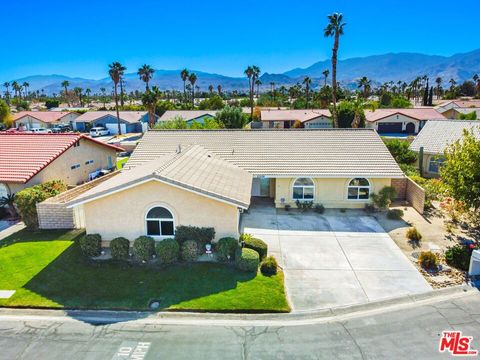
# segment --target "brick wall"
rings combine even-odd
[[[396,199],[399,200],[406,200],[407,198],[407,190],[408,178],[402,178],[400,179],[392,179],[391,182],[391,186],[395,188],[397,193],[397,195]]]
[[[59,203],[43,202],[36,205],[37,209],[38,218],[39,224],[39,229],[71,229],[76,228],[74,213],[74,209],[67,209],[65,203]]]
[[[424,210],[425,198],[425,190],[408,177],[400,179],[391,179],[391,186],[395,188],[397,192],[397,200],[406,200],[415,210],[421,214],[423,214]]]

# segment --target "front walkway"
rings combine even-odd
[[[25,228],[25,226],[23,222],[19,221],[14,221],[0,220],[0,241],[9,236]]]
[[[241,224],[242,232],[249,233],[267,242],[269,246],[269,253],[275,256],[284,270],[287,292],[294,310],[299,311],[354,305],[387,298],[430,291],[430,286],[375,219],[366,215],[362,210],[347,210],[346,214],[335,210],[327,210],[323,216],[313,212],[301,213],[294,211],[275,210],[272,205],[264,202],[254,202],[248,213],[243,214]]]

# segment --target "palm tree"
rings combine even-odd
[[[368,108],[375,112],[376,108],[376,104],[375,102],[365,101],[357,98],[352,104],[353,106],[354,114],[354,118],[351,124],[352,128],[358,128],[360,127],[361,117],[365,109]]]
[[[214,88],[212,84],[211,83],[208,87],[208,89],[211,97],[213,94],[213,92]]]
[[[472,78],[476,86],[475,87],[475,94],[478,95],[476,94],[480,93],[480,78],[478,74],[474,74]]]
[[[222,94],[222,86],[219,84],[217,87],[218,95],[221,96]]]
[[[9,91],[10,83],[8,82],[4,82],[3,86],[7,89],[6,90],[5,95],[8,106],[10,103],[10,95]]]
[[[79,99],[80,107],[83,107],[83,89],[79,87],[75,87],[73,90],[74,93],[77,97]]]
[[[187,69],[183,69],[180,74],[183,82],[183,86],[184,100],[186,103],[186,82],[189,77],[189,73]]]
[[[91,93],[91,89],[87,88],[85,91],[86,99],[87,106],[89,102],[89,97]]]
[[[442,78],[441,77],[437,77],[435,80],[436,84],[436,93],[437,99],[439,99],[441,91]]]
[[[109,74],[111,78],[114,83],[114,95],[115,103],[117,118],[118,130],[118,134],[121,135],[121,128],[119,112],[118,95],[118,84],[121,80],[124,73],[126,69],[126,67],[122,65],[118,62],[114,62],[110,64],[109,65]]]
[[[273,82],[270,82],[271,92],[273,101],[275,101],[275,82],[271,81]]]
[[[328,69],[325,69],[322,73],[324,76],[324,87],[326,87],[327,83],[327,79],[329,75],[329,73],[330,73]]]
[[[192,105],[194,108],[195,104],[195,84],[197,80],[197,77],[195,73],[190,73],[188,79],[191,85],[192,89]]]
[[[102,88],[101,86],[100,91],[102,95],[103,108],[106,109],[106,90],[103,86]]]
[[[68,87],[70,84],[68,80],[63,80],[65,81],[62,81],[61,85],[64,89],[65,98],[66,98],[68,105],[70,108],[70,104],[68,96]]]
[[[12,84],[12,88],[14,91],[14,97],[18,97],[19,88],[19,84],[15,81],[13,81]]]
[[[153,86],[151,90],[149,89],[148,88],[142,97],[142,102],[148,111],[149,119],[149,123],[150,127],[153,127],[155,123],[155,112],[157,103],[160,98],[161,94],[160,90],[155,86]]]
[[[363,88],[363,95],[364,99],[366,99],[368,98],[371,86],[371,80],[370,80],[365,76],[364,76],[358,80],[357,85],[358,83],[358,88]]]
[[[143,65],[143,66],[138,69],[137,75],[139,76],[140,80],[144,81],[146,85],[146,92],[149,88],[149,82],[153,77],[155,70],[148,65],[146,64]]]
[[[306,102],[306,108],[308,109],[309,102],[309,98],[310,86],[312,82],[311,78],[307,76],[306,76],[303,81],[304,86],[305,84]]]
[[[259,79],[258,78],[255,82],[255,84],[257,88],[257,100],[259,97],[259,88],[262,84],[262,81]]]
[[[28,89],[30,85],[28,82],[24,82],[22,85],[24,89],[24,97],[26,98],[28,95]]]
[[[450,90],[451,91],[453,91],[456,84],[456,82],[452,77],[449,81],[450,85],[451,83]]]
[[[328,16],[329,22],[327,26],[324,30],[324,37],[334,37],[334,43],[332,51],[332,98],[333,102],[332,115],[334,127],[338,127],[338,121],[336,108],[337,76],[337,58],[339,46],[339,37],[344,34],[344,28],[346,24],[343,21],[343,15],[339,13],[335,13]]]
[[[254,96],[254,88],[257,80],[258,80],[260,73],[260,69],[258,66],[254,65],[252,66],[248,66],[244,73],[248,78],[249,84],[249,88],[250,112],[250,119],[252,122],[253,118]]]

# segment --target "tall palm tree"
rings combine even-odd
[[[255,85],[257,89],[257,100],[259,97],[259,88],[262,84],[262,81],[259,79],[258,78],[255,82]]]
[[[450,91],[453,91],[456,84],[456,82],[452,77],[449,81],[450,85],[451,85],[450,87]]]
[[[327,83],[327,79],[329,75],[330,71],[327,69],[325,69],[322,73],[324,77],[324,87],[326,87]]]
[[[184,102],[186,102],[186,81],[187,81],[189,77],[189,73],[187,69],[183,69],[180,74],[181,78],[183,82],[183,86]]]
[[[197,80],[197,77],[195,73],[190,73],[188,79],[191,85],[192,89],[192,105],[194,108],[195,104],[195,84]]]
[[[472,78],[476,86],[475,87],[475,93],[476,95],[480,93],[480,78],[478,74],[474,74]]]
[[[269,83],[271,88],[271,92],[273,101],[275,101],[275,81],[274,83],[273,81]]]
[[[9,91],[10,83],[8,82],[4,82],[3,85],[6,89],[5,95],[8,106],[10,103],[10,95]]]
[[[334,37],[334,44],[332,50],[332,92],[333,108],[332,115],[334,127],[338,127],[338,122],[336,106],[337,80],[337,60],[339,45],[339,40],[340,36],[344,34],[344,28],[347,24],[343,22],[343,15],[340,13],[334,13],[328,16],[329,22],[327,26],[324,30],[324,37]]]
[[[12,88],[14,91],[14,97],[18,97],[19,87],[19,83],[18,85],[17,81],[13,81],[12,84]]]
[[[137,75],[139,76],[140,80],[144,81],[146,85],[146,92],[149,88],[149,82],[153,77],[155,70],[148,65],[146,64],[143,65],[143,66],[138,69]]]
[[[24,97],[26,98],[28,95],[28,89],[30,85],[28,82],[24,82],[22,85],[24,89]]]
[[[362,94],[365,100],[366,99],[368,98],[371,86],[371,80],[370,80],[365,76],[364,76],[357,81],[358,88],[363,88]]]
[[[159,89],[155,86],[153,86],[151,90],[147,89],[145,93],[142,96],[142,102],[148,111],[149,119],[149,124],[152,128],[155,124],[155,115],[156,105],[161,96],[161,93]]]
[[[85,91],[86,99],[87,106],[89,103],[89,98],[91,93],[91,89],[89,88],[88,87]]]
[[[306,102],[306,107],[308,110],[309,106],[309,100],[310,86],[312,82],[311,78],[307,76],[306,76],[303,81],[304,86],[305,84]]]
[[[222,94],[222,86],[219,84],[217,87],[218,95],[221,96]]]
[[[106,109],[106,88],[102,87],[101,86],[100,91],[102,95],[103,108]]]
[[[73,90],[74,93],[77,97],[79,101],[80,105],[80,107],[83,107],[83,89],[80,87],[75,87]]]
[[[211,97],[213,94],[213,92],[214,88],[212,84],[211,83],[208,87],[208,89]]]
[[[109,65],[109,75],[112,80],[114,84],[114,95],[116,111],[118,128],[118,134],[121,135],[121,128],[119,112],[118,95],[118,85],[122,78],[126,69],[127,68],[118,62],[114,62],[110,64]]]
[[[441,91],[442,78],[441,77],[437,77],[435,80],[436,84],[436,93],[437,99],[439,99]]]
[[[70,84],[68,80],[63,80],[65,81],[62,81],[61,85],[64,89],[65,98],[67,102],[69,107],[70,107],[70,104],[68,96],[68,87]]]

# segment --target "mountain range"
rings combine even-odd
[[[471,79],[474,74],[480,74],[480,49],[466,53],[456,54],[450,57],[415,53],[393,53],[345,59],[338,62],[338,81],[347,86],[355,86],[355,80],[365,75],[375,83],[400,80],[408,83],[418,76],[426,75],[432,79],[441,76],[446,87],[451,77],[458,82]],[[110,92],[113,85],[109,77],[97,80],[59,75],[35,75],[17,79],[10,79],[21,83],[26,82],[30,83],[29,91],[43,90],[47,94],[59,93],[61,89],[61,81],[68,80],[71,88],[78,87],[91,89],[93,93],[98,93],[102,87]],[[306,75],[312,78],[314,88],[323,85],[323,71],[331,68],[331,60],[318,61],[307,68],[296,68],[280,74],[265,73],[261,76],[262,88],[266,90],[271,82],[275,82],[276,86],[284,85],[288,86],[302,81]],[[197,84],[201,90],[206,91],[209,85],[213,85],[216,91],[217,85],[221,85],[223,90],[248,90],[248,80],[244,77],[231,77],[218,74],[192,70],[198,77]],[[183,83],[180,77],[181,68],[176,70],[156,70],[150,85],[156,85],[162,90],[183,90]],[[144,90],[145,86],[135,73],[126,73],[125,78],[127,92],[138,90]]]

